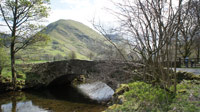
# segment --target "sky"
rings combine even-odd
[[[106,9],[113,7],[113,4],[108,0],[51,0],[51,10],[50,15],[47,20],[49,21],[46,23],[50,23],[56,21],[60,19],[71,19],[77,21],[78,21],[89,26],[90,27],[92,27],[91,20],[93,20],[94,17],[96,21],[100,21],[103,23],[109,23],[113,21],[114,21],[115,17]]]
[[[94,29],[91,22],[95,17],[95,21],[99,21],[103,24],[105,24],[109,23],[109,25],[113,25],[111,24],[114,23],[114,19],[116,19],[111,12],[107,10],[107,8],[112,9],[112,7],[114,7],[110,0],[50,0],[50,4],[51,10],[49,14],[49,16],[44,23],[41,24],[46,25],[47,25],[60,19],[69,19],[77,21],[82,23]],[[2,26],[1,25],[5,25],[5,22],[0,20],[0,31],[7,32],[8,30],[9,32],[8,27]]]
[[[117,20],[115,16],[114,17],[110,10],[107,9],[113,9],[115,8],[111,0],[50,0],[51,4],[50,3],[51,10],[47,19],[47,20],[44,25],[47,25],[60,19],[69,19],[73,20],[78,21],[92,28],[93,28],[91,21],[95,18],[95,21],[99,22],[99,21],[103,24],[111,26],[111,27],[116,25],[118,23],[116,22]],[[0,24],[6,24],[2,21],[0,21]],[[112,0],[118,2],[121,0]],[[4,28],[5,31],[8,29]]]

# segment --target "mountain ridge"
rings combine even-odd
[[[98,33],[89,27],[85,25],[82,23],[72,20],[67,20],[61,19],[52,23],[51,23],[44,28],[41,32],[46,34],[49,35],[51,42],[49,42],[47,46],[42,48],[35,49],[35,55],[29,55],[29,58],[33,57],[34,58],[36,54],[40,56],[36,57],[41,57],[40,60],[46,60],[50,61],[55,60],[70,59],[71,54],[75,54],[77,59],[91,60],[91,58],[100,59],[104,53],[110,45],[103,36]],[[21,55],[26,54],[28,53],[28,49],[27,52],[21,52]]]

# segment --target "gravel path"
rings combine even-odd
[[[177,68],[177,71],[182,71],[189,72],[200,75],[200,67],[199,69],[189,68]]]

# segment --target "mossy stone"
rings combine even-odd
[[[118,104],[113,104],[113,105],[108,107],[108,109],[111,109],[112,110],[119,107],[120,106],[122,105]]]
[[[129,84],[121,84],[119,88],[117,88],[115,93],[116,95],[120,95],[127,91],[131,90],[130,89],[128,85]]]
[[[22,78],[25,77],[21,74],[17,74],[17,78]]]
[[[182,89],[178,90],[178,93],[186,93],[188,91],[185,89]]]

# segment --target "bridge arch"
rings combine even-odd
[[[36,64],[32,66],[32,70],[29,72],[25,74],[27,74],[27,78],[26,83],[28,87],[35,87],[37,88],[42,87],[46,87],[50,85],[54,85],[65,84],[69,83],[75,78],[80,75],[84,75],[85,77],[91,81],[101,81],[105,83],[114,89],[116,89],[118,84],[123,83],[127,83],[131,81],[132,79],[132,75],[137,75],[132,72],[135,69],[141,68],[142,66],[141,64],[137,63],[131,63],[116,61],[97,61],[77,60],[67,60],[63,61],[49,62],[46,63]],[[131,69],[130,67],[131,64]]]
[[[56,78],[50,82],[49,81],[48,87],[54,87],[61,86],[70,85],[73,81],[75,79],[81,75],[82,74],[64,74],[66,75],[62,75]]]

